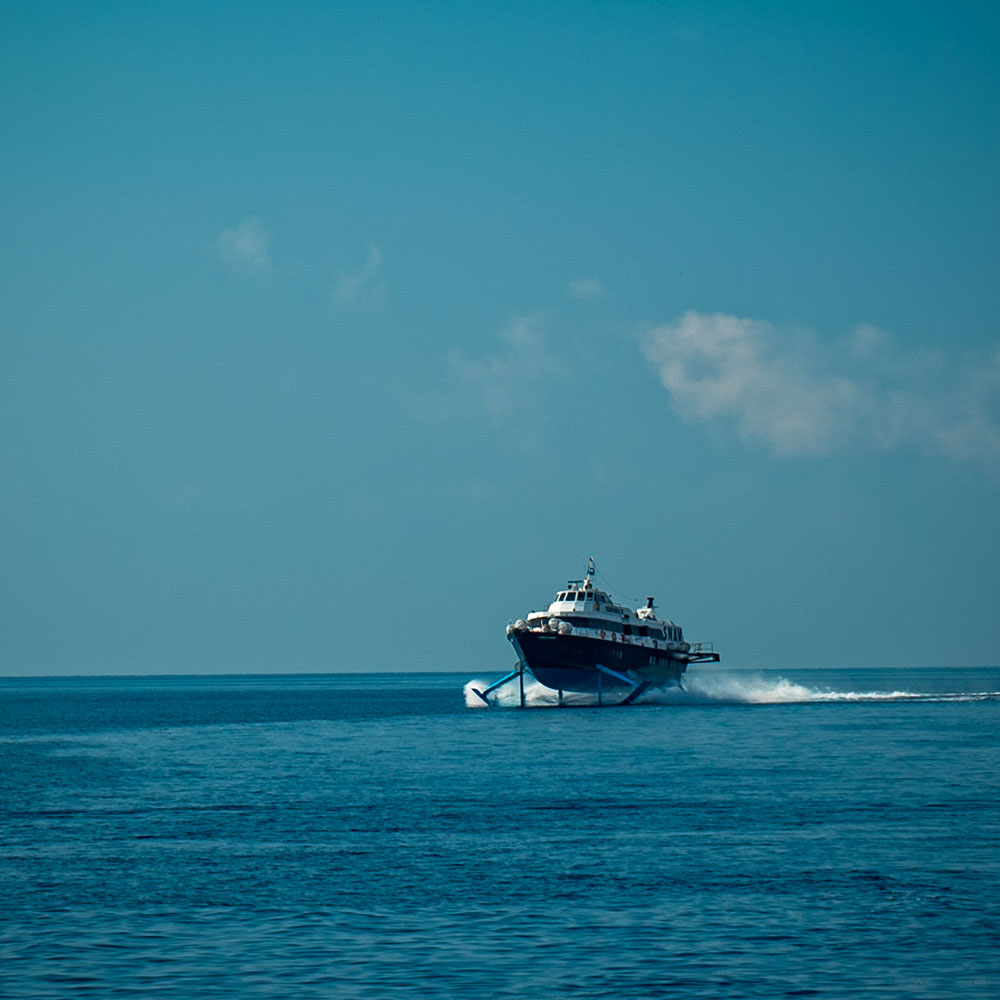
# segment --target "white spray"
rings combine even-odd
[[[904,691],[835,691],[828,688],[811,687],[780,677],[768,677],[756,672],[724,672],[693,669],[683,677],[683,687],[651,689],[635,700],[636,705],[746,704],[753,705],[811,703],[910,701],[972,701],[1000,699],[999,692],[976,692],[935,693]],[[557,692],[540,684],[525,673],[525,703],[527,707],[594,706],[598,702],[593,694],[564,693],[561,703]],[[488,695],[490,705],[498,707],[519,707],[520,701],[519,684],[512,682]],[[472,709],[488,707],[474,691],[487,688],[489,681],[477,679],[468,682],[464,688],[465,704]],[[605,695],[605,707],[615,704]]]

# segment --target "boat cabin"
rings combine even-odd
[[[531,612],[526,620],[534,626],[553,618],[564,621],[578,629],[611,630],[622,635],[653,639],[670,643],[684,642],[682,629],[672,621],[659,621],[656,616],[653,597],[647,598],[646,606],[635,611],[615,603],[609,595],[595,587],[589,577],[584,580],[569,580],[566,589],[558,592],[546,612]]]

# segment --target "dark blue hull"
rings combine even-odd
[[[591,693],[617,688],[624,690],[643,682],[657,686],[678,685],[692,658],[663,649],[657,649],[624,642],[603,640],[579,635],[548,634],[523,630],[511,632],[509,637],[532,675],[542,684],[554,690]]]

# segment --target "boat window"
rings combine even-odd
[[[557,600],[562,601],[566,600],[566,594],[565,592],[561,592],[557,594]]]
[[[632,626],[626,623],[623,627],[623,633],[626,635],[632,635]]]
[[[648,628],[645,626],[640,626],[638,629],[639,635],[644,637],[648,635]]]

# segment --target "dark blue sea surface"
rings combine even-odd
[[[539,689],[529,689],[530,709],[468,707],[467,677],[439,674],[6,679],[0,685],[0,995],[13,998],[652,997],[990,998],[1000,991],[1000,669],[754,673],[696,667],[687,688],[628,708],[554,708]]]

